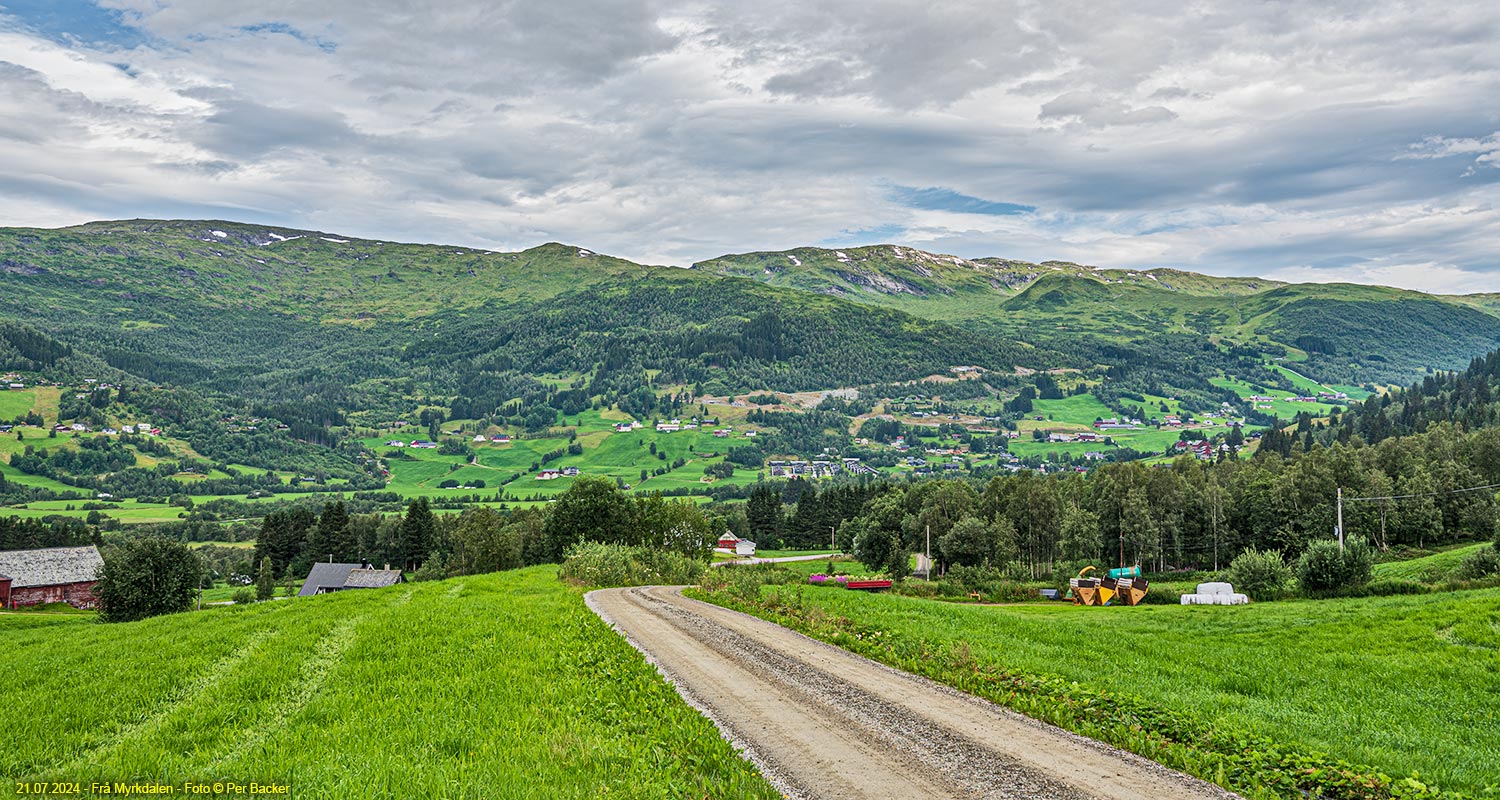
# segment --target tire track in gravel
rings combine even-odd
[[[681,596],[679,587],[602,589],[587,594],[588,605],[653,662],[693,706],[705,714],[777,787],[792,797],[933,798],[1094,798],[1116,800],[1224,800],[1235,795],[1135,755],[1055,728],[916,676],[901,672],[762,620]]]

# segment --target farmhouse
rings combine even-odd
[[[103,562],[95,546],[86,546],[0,552],[0,609],[63,602],[81,609],[95,608],[97,601],[92,591],[96,581],[96,575]]]
[[[314,564],[297,596],[310,596],[358,588],[380,588],[404,582],[404,578],[400,570],[372,568],[368,564],[323,562]]]
[[[554,469],[547,469],[545,470],[541,470],[536,476],[535,480],[551,480],[559,478],[561,475],[561,471]]]

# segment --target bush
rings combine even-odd
[[[1464,558],[1458,568],[1455,577],[1461,580],[1477,580],[1494,575],[1500,575],[1500,550],[1495,545],[1486,548],[1482,548]]]
[[[256,591],[249,587],[245,587],[238,590],[233,594],[232,599],[235,604],[243,605],[257,603]]]
[[[1232,584],[1237,590],[1256,600],[1272,600],[1281,597],[1292,578],[1292,570],[1284,561],[1279,551],[1262,551],[1251,548],[1238,555],[1222,573],[1222,579]]]
[[[1140,604],[1147,605],[1180,605],[1181,601],[1181,593],[1170,589],[1154,587],[1150,587],[1147,593],[1142,600]]]
[[[592,542],[583,542],[572,547],[567,551],[560,573],[563,578],[598,587],[651,585],[660,584],[676,585],[697,583],[704,572],[705,564],[681,554],[644,546],[630,546]]]
[[[1373,573],[1374,554],[1367,542],[1361,537],[1350,537],[1341,550],[1338,541],[1330,539],[1311,542],[1298,561],[1297,574],[1302,593],[1312,595],[1321,595],[1357,591],[1369,583]]]
[[[201,560],[186,544],[154,536],[147,536],[136,539],[126,539],[105,551],[94,591],[100,600],[100,618],[106,622],[134,621],[157,615],[189,610],[197,594],[203,571]]]
[[[1360,591],[1361,596],[1379,597],[1384,596],[1421,594],[1432,591],[1428,587],[1420,583],[1412,581],[1395,579],[1382,579],[1371,582]]]

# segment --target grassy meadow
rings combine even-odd
[[[1422,557],[1376,564],[1374,568],[1374,576],[1381,579],[1414,581],[1424,583],[1437,583],[1449,578],[1453,577],[1464,559],[1489,545],[1489,543],[1478,543],[1455,547]]]
[[[1148,706],[1207,724],[1213,730],[1255,737],[1369,767],[1399,778],[1416,774],[1423,783],[1476,796],[1500,790],[1500,749],[1495,731],[1500,721],[1500,694],[1485,689],[1500,681],[1500,589],[1399,597],[1252,604],[1244,607],[1155,606],[1092,608],[1068,605],[970,606],[900,596],[808,587],[767,591],[801,596],[755,612],[792,621],[816,636],[915,671],[1007,703],[1004,678],[997,685],[951,663],[975,664],[1035,683],[1058,679],[1078,694],[1066,706],[1101,697],[1136,697]],[[826,620],[853,621],[842,630]],[[1155,743],[1139,742],[1150,755]]]
[[[96,625],[86,616],[0,615],[0,635],[6,643],[0,706],[28,711],[13,718],[8,745],[0,753],[0,775],[17,780],[229,780],[290,784],[292,796],[526,797],[771,798],[778,794],[627,644],[584,607],[581,592],[558,581],[555,568],[542,567],[501,574],[208,610],[116,625]]]

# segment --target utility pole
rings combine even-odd
[[[1339,543],[1340,551],[1342,553],[1344,549],[1344,531],[1342,511],[1342,487],[1337,488],[1337,523],[1336,531]]]
[[[930,524],[925,527],[925,552],[926,564],[926,580],[931,581],[931,572],[933,564],[931,559],[930,536]]]

